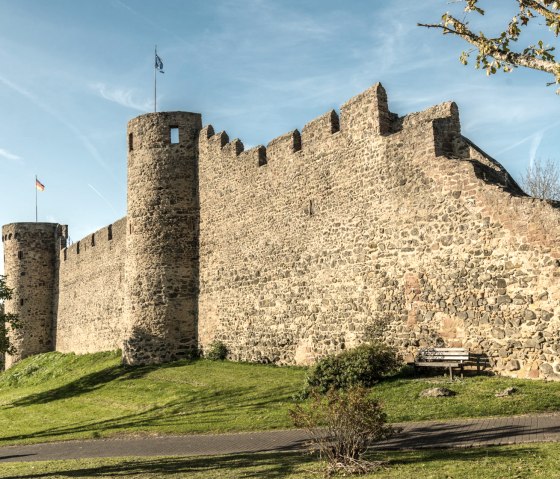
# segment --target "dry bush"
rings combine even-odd
[[[388,438],[396,432],[391,426],[386,424],[386,415],[377,401],[368,397],[368,390],[359,386],[346,391],[336,390],[330,390],[324,397],[315,391],[311,395],[311,400],[305,405],[298,405],[290,411],[290,415],[296,427],[305,429],[310,435],[309,448],[311,452],[318,452],[321,458],[326,460],[326,475],[329,476],[336,473],[353,474],[367,473],[380,467],[384,463],[380,461],[369,461],[364,459],[364,455],[373,443]]]

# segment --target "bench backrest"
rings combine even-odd
[[[468,361],[470,358],[470,354],[468,349],[464,348],[425,348],[419,350],[418,359],[428,361]]]

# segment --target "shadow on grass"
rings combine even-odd
[[[448,369],[443,367],[425,368],[414,368],[414,366],[407,364],[402,367],[396,374],[389,376],[383,378],[381,382],[392,382],[402,380],[440,378],[449,381]],[[464,378],[479,377],[496,377],[495,373],[489,369],[485,369],[478,371],[474,368],[466,368],[464,370]],[[457,369],[453,374],[454,379],[460,378],[460,374]]]
[[[120,365],[114,366],[80,377],[80,378],[53,389],[30,395],[19,399],[8,405],[3,407],[6,408],[43,404],[58,400],[72,398],[92,391],[101,387],[110,382],[117,380],[131,380],[138,379],[155,370],[183,366],[189,362],[184,360],[164,364],[145,366],[126,366]]]
[[[63,465],[48,472],[41,472],[8,476],[1,476],[5,479],[26,479],[56,477],[74,477],[78,478],[95,477],[108,477],[106,478],[133,476],[142,477],[155,474],[186,477],[197,474],[202,478],[223,477],[217,476],[220,471],[231,471],[235,470],[241,474],[234,477],[255,478],[281,478],[294,472],[299,468],[314,461],[312,457],[296,453],[262,453],[260,454],[240,454],[210,457],[164,457],[148,459],[127,459],[117,463],[73,469],[71,464],[67,462]]]
[[[251,415],[253,411],[261,412],[269,409],[283,400],[287,400],[289,395],[282,386],[267,390],[265,394],[247,399],[253,391],[251,386],[216,390],[212,388],[205,390],[198,390],[193,394],[181,400],[172,401],[138,412],[117,416],[101,418],[97,417],[87,418],[80,422],[62,424],[58,427],[39,428],[22,434],[0,437],[0,443],[18,442],[32,439],[35,443],[62,439],[111,437],[138,432],[165,432],[166,425],[172,429],[168,432],[178,433],[187,432],[192,433],[224,430],[223,426],[224,422],[235,423],[239,415],[246,417]],[[41,403],[85,393],[107,381],[93,373],[84,383],[80,380],[52,391],[30,396],[24,399],[31,404]],[[70,384],[82,383],[74,386],[80,391],[68,391]],[[130,378],[126,374],[122,375],[118,372],[113,375],[122,379]],[[138,368],[134,368],[134,374],[138,374]],[[181,425],[186,426],[182,430]]]
[[[451,459],[455,462],[477,462],[483,460],[494,460],[499,461],[508,460],[525,459],[528,457],[535,457],[541,452],[538,446],[530,445],[522,446],[484,446],[472,448],[440,449],[426,449],[413,451],[397,452],[390,452],[385,456],[385,453],[372,454],[371,458],[377,459],[381,455],[388,457],[390,466],[402,466],[429,463],[428,462],[448,461]]]
[[[319,474],[321,468],[316,466],[316,457],[291,452],[285,453],[236,454],[224,456],[174,457],[112,459],[94,460],[104,462],[99,465],[77,464],[75,461],[51,464],[49,469],[41,471],[38,465],[37,472],[1,476],[5,479],[28,479],[58,477],[83,478],[92,477],[106,478],[121,477],[148,477],[157,476],[208,478],[220,477],[269,478],[279,478],[299,472],[302,477],[315,477],[314,470]],[[474,466],[480,461],[494,461],[504,463],[511,461],[524,460],[528,457],[538,457],[540,450],[534,446],[521,446],[516,448],[490,447],[470,449],[454,449],[452,458],[453,462],[468,463]],[[398,452],[375,454],[369,459],[388,461],[388,467],[404,467],[412,471],[420,465],[432,464],[438,468],[438,462],[446,463],[450,460],[449,451],[433,450],[410,452]]]

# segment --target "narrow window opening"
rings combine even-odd
[[[23,306],[24,304],[24,300],[22,297],[20,300],[20,306]]]
[[[128,147],[129,153],[131,150],[132,152],[134,148],[133,141],[133,133],[129,133],[128,138]]]
[[[77,242],[76,245],[76,253],[79,254],[80,254],[80,242]]]
[[[112,240],[113,235],[112,234],[112,225],[109,225],[108,228],[108,240]]]
[[[63,252],[63,258],[65,262],[67,259],[67,249],[65,248]]]
[[[308,212],[309,216],[313,216],[314,212],[313,207],[313,200],[310,199],[309,201],[309,205]]]
[[[91,239],[91,246],[95,246],[95,234],[92,234]]]
[[[18,251],[18,259],[21,260],[23,259],[23,251]]]
[[[129,234],[132,234],[132,225],[133,224],[129,223]]]
[[[179,142],[179,128],[176,126],[170,126],[170,140],[171,144],[178,144]]]

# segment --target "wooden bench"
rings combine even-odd
[[[419,350],[414,362],[414,367],[449,368],[450,379],[453,379],[453,368],[460,368],[461,374],[461,378],[463,378],[463,370],[464,366],[472,366],[476,365],[478,373],[480,371],[482,354],[471,353],[467,348],[425,348]]]

